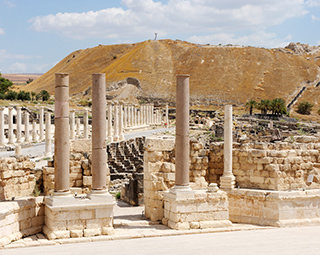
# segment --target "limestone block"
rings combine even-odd
[[[168,220],[168,227],[173,228],[171,229],[182,230],[186,230],[190,229],[189,223],[187,222],[175,222],[171,220]]]
[[[259,164],[259,163],[262,164],[271,164],[273,162],[273,158],[271,157],[266,157],[262,158],[254,158],[254,163]]]
[[[114,228],[112,227],[102,227],[101,230],[102,235],[110,235],[114,234]]]
[[[265,150],[262,150],[252,149],[248,151],[248,156],[253,157],[260,157],[258,158],[262,157],[266,157],[267,154]]]
[[[145,168],[144,167],[145,172],[149,173],[153,173],[160,172],[161,166],[162,166],[162,162],[157,162],[153,163],[151,162],[147,162],[144,164]]]
[[[161,172],[170,173],[174,173],[175,171],[175,164],[168,162],[163,162],[162,166],[161,167]]]
[[[31,226],[43,226],[44,224],[44,216],[35,216],[37,217],[33,217],[31,220]]]
[[[73,229],[74,230],[70,230],[70,237],[73,238],[77,238],[82,237],[84,236],[84,232],[83,230],[79,230]]]
[[[152,138],[147,138],[146,142],[145,143],[145,150],[148,151],[171,151],[173,150],[175,145],[175,141],[174,139],[170,139]]]
[[[69,220],[65,223],[67,223],[67,230],[82,230],[86,227],[86,223],[85,220],[81,219],[76,219],[72,220]]]
[[[86,186],[91,186],[92,184],[92,176],[83,176],[83,185]]]
[[[190,222],[189,225],[191,229],[199,229],[200,227],[200,222]]]
[[[111,218],[113,215],[113,207],[111,208],[106,208],[96,209],[95,212],[95,217],[96,219],[107,218]]]
[[[151,152],[146,152],[144,155],[144,160],[147,162],[157,162],[162,160],[163,158],[163,152],[161,151],[149,151]]]

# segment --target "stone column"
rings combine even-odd
[[[127,119],[128,115],[127,110],[127,105],[128,104],[124,103],[123,118],[123,128],[127,128]]]
[[[80,118],[78,118],[80,117],[76,118],[76,135],[79,136],[80,136],[81,131],[80,128]]]
[[[120,141],[119,140],[119,104],[116,100],[114,103],[114,133],[113,138],[114,142]]]
[[[176,96],[176,146],[175,150],[176,154],[176,161],[175,186],[182,188],[186,188],[190,189],[189,184],[189,75],[177,75]]]
[[[154,125],[155,124],[154,111],[154,106],[152,103],[151,108],[151,124]]]
[[[108,102],[108,139],[109,143],[112,143],[113,142],[112,129],[112,104],[109,100]]]
[[[26,111],[24,114],[25,130],[25,142],[28,142],[26,143],[30,142],[30,136],[29,121],[29,113]]]
[[[9,141],[8,142],[9,144],[13,144],[14,142],[13,125],[13,108],[11,107],[9,107],[8,110],[8,138]]]
[[[165,120],[165,121],[167,129],[168,127],[169,129],[169,121],[168,112],[169,112],[168,108],[168,104],[166,104]]]
[[[123,102],[120,102],[119,107],[119,140],[122,140],[120,141],[124,140],[123,125],[124,120],[123,107]]]
[[[37,124],[36,120],[33,120],[32,127],[32,141],[33,143],[37,143],[38,142],[37,135]]]
[[[141,107],[137,110],[139,110],[137,113],[138,126],[141,126],[142,125],[141,120]]]
[[[52,156],[51,143],[51,116],[50,112],[46,112],[45,118],[45,153],[46,157],[50,157]]]
[[[21,107],[17,107],[16,109],[17,111],[16,125],[17,129],[16,127],[17,134],[16,136],[17,140],[17,143],[21,143]]]
[[[69,75],[65,73],[57,73],[55,77],[55,140],[54,153],[55,161],[54,159],[55,175],[55,195],[66,195],[70,194],[69,171],[69,151],[70,147],[69,140],[70,133],[69,122]]]
[[[136,128],[137,124],[137,107],[135,104],[133,107],[133,126],[135,126]]]
[[[88,119],[88,112],[89,111],[85,110],[84,117],[84,139],[88,139],[89,135],[89,129],[88,122],[89,124]]]
[[[0,146],[3,146],[5,144],[4,131],[4,107],[1,107],[0,110]]]
[[[232,134],[232,125],[233,127],[232,118],[232,105],[227,105],[225,106],[224,123],[224,171],[223,176],[220,177],[220,188],[226,190],[230,190],[234,188],[235,184],[235,178],[232,171],[232,151],[233,147]]]
[[[106,144],[106,114],[105,107],[106,103],[105,90],[105,74],[100,74],[92,74],[92,193],[99,192],[107,192],[107,168],[106,161],[107,163]]]
[[[73,140],[75,139],[75,111],[73,110],[71,110],[70,115],[70,139]]]
[[[39,137],[40,142],[44,140],[44,109],[42,106],[40,109],[40,114],[39,119],[40,119],[39,124],[40,128],[39,126],[40,134],[40,139]]]

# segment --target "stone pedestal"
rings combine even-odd
[[[201,190],[181,189],[176,187],[168,191],[163,193],[164,207],[164,216],[162,223],[173,229],[181,230],[215,228],[220,227],[231,227],[232,224],[229,220],[228,201],[228,197],[226,192],[215,189],[209,191]]]
[[[46,197],[45,216],[45,225],[42,232],[51,240],[56,239],[79,237],[90,237],[100,235],[108,235],[113,233],[113,208],[115,203],[111,195],[93,195],[89,197],[74,197],[72,195],[59,197],[59,196]]]

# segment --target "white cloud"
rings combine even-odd
[[[8,0],[4,0],[3,3],[10,7],[14,7],[17,5]]]
[[[313,15],[311,16],[312,20],[319,21],[320,19],[319,17]]]
[[[310,7],[319,7],[320,5],[320,0],[307,0],[306,3],[307,6]]]
[[[230,33],[221,33],[203,36],[193,36],[187,39],[192,42],[202,44],[206,44],[208,43],[216,45],[220,44],[220,43],[224,45],[227,44],[240,45],[261,46],[269,48],[278,47],[283,47],[289,44],[291,37],[290,35],[282,39],[278,39],[275,33],[269,33],[262,31],[254,33],[248,35],[240,36]]]
[[[159,38],[163,38],[169,35],[179,35],[192,36],[193,34],[236,33],[240,31],[260,31],[272,26],[279,24],[290,18],[301,16],[307,13],[305,1],[301,0],[266,0],[262,1],[250,0],[223,0],[169,0],[166,4],[152,0],[122,0],[123,8],[111,8],[98,11],[92,11],[81,13],[60,13],[43,16],[34,17],[29,21],[33,29],[40,32],[55,31],[65,36],[77,39],[83,39],[92,37],[109,38],[119,38],[122,40],[152,37],[154,32],[158,32]]]
[[[4,29],[0,28],[0,35],[4,35],[5,33]]]
[[[12,54],[8,53],[5,49],[0,49],[0,62],[3,62],[4,60],[11,59],[17,59],[24,60],[36,58],[41,58],[41,56],[35,56],[19,54]]]

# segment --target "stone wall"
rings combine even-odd
[[[29,157],[25,156],[20,156],[18,157],[5,157],[0,159],[0,173],[1,177],[0,182],[0,200],[10,200],[14,197],[23,197],[31,195],[34,191],[37,179],[42,179],[33,169],[35,168],[35,163],[30,161]]]
[[[320,188],[320,143],[318,137],[304,136],[291,137],[292,141],[288,142],[264,143],[243,143],[245,144],[234,143],[233,150],[233,173],[236,178],[236,186],[243,188],[255,188],[275,190],[302,189],[307,189]],[[209,165],[206,178],[210,183],[213,182],[219,183],[219,179],[223,172],[223,142],[210,144],[209,153]],[[308,178],[313,177],[311,182],[308,182]]]
[[[43,197],[35,197],[31,198],[29,197],[27,198],[23,198],[13,201],[9,201],[1,202],[0,213],[0,247],[1,247],[13,241],[18,240],[25,236],[29,236],[38,233],[42,232],[44,221],[44,208]]]

